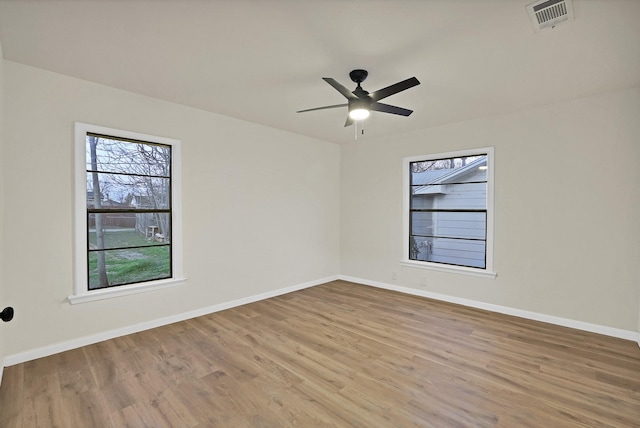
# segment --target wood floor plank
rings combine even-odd
[[[341,281],[336,281],[285,295],[80,348],[6,368],[0,392],[0,426],[4,428],[33,427],[313,427],[640,427],[640,350],[635,343],[571,329]]]

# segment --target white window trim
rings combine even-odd
[[[473,149],[451,152],[408,157],[403,159],[403,254],[400,262],[402,266],[445,272],[455,273],[478,277],[494,279],[498,274],[494,271],[494,175],[495,171],[494,162],[494,147],[485,147]],[[475,155],[481,153],[487,153],[487,217],[486,232],[487,236],[486,245],[486,267],[483,269],[412,260],[409,259],[409,226],[410,204],[410,164],[414,162],[433,159],[442,159]]]
[[[168,287],[182,284],[186,279],[183,274],[182,261],[182,216],[181,193],[181,157],[180,150],[181,142],[178,140],[76,122],[75,127],[74,164],[74,260],[75,264],[74,291],[68,298],[69,302],[73,304],[124,296]],[[166,279],[93,290],[88,290],[86,259],[87,255],[86,192],[86,136],[88,132],[172,146],[171,182],[172,200],[172,277]]]

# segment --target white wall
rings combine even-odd
[[[638,330],[640,235],[640,88],[635,88],[496,117],[490,117],[428,129],[413,134],[383,139],[366,138],[342,147],[341,171],[341,275],[409,288],[630,331]],[[495,146],[495,269],[498,275],[495,280],[471,277],[399,266],[402,253],[402,157]],[[418,113],[407,120],[421,120]]]
[[[339,146],[210,113],[125,92],[10,62],[5,60],[5,127],[4,134],[6,163],[2,173],[8,184],[5,189],[5,266],[6,300],[12,302],[17,315],[6,335],[6,354],[11,355],[62,342],[317,280],[338,275],[339,266]],[[184,286],[96,302],[71,305],[65,299],[73,290],[72,154],[74,121],[89,123],[182,140],[184,269],[188,281]]]
[[[4,174],[5,170],[3,152],[4,154],[4,117],[3,113],[4,101],[4,63],[2,55],[2,47],[0,43],[0,311],[8,304],[5,299],[4,286],[5,288],[3,263],[4,261],[4,233],[3,235],[4,225]],[[4,365],[5,351],[5,330],[9,326],[0,326],[0,380],[1,382]]]

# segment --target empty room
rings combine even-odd
[[[640,3],[634,0],[208,0],[0,0],[0,427],[18,427],[640,427]]]

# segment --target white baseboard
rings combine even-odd
[[[0,385],[2,380],[3,368],[73,349],[126,335],[201,316],[285,294],[333,281],[338,279],[375,287],[462,305],[490,311],[553,324],[576,329],[634,341],[640,346],[640,333],[548,315],[446,295],[343,275],[336,275],[239,299],[179,314],[75,339],[7,356],[4,359],[4,364],[0,365]]]
[[[5,357],[3,367],[18,364],[73,349],[134,333],[193,318],[247,304],[296,291],[333,281],[338,279],[337,275],[263,293],[199,309],[121,328],[38,348]]]
[[[349,276],[339,275],[339,279],[347,281],[389,290],[405,293],[461,305],[490,311],[557,325],[590,332],[637,342],[640,347],[640,333],[638,332],[620,329],[544,314],[513,308],[467,299],[436,293],[390,284]]]

